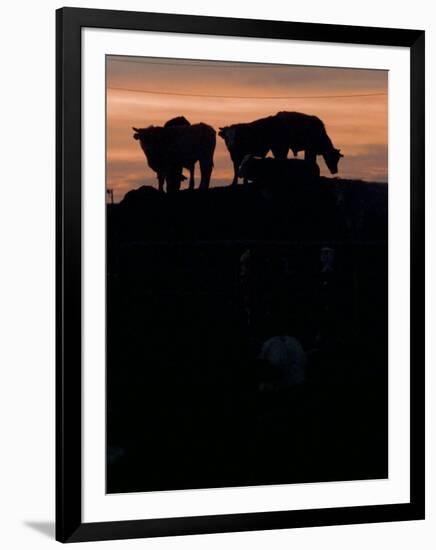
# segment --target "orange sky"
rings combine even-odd
[[[328,133],[334,144],[345,155],[339,166],[339,177],[388,182],[387,156],[388,128],[387,96],[388,84],[388,71],[239,63],[117,56],[107,56],[107,186],[114,190],[114,201],[120,201],[126,192],[142,185],[157,185],[156,175],[148,166],[138,142],[133,139],[132,126],[143,127],[162,124],[170,118],[183,114],[191,123],[206,122],[215,128],[239,122],[248,122],[283,110],[296,111],[318,116],[324,121]],[[211,186],[230,184],[233,174],[229,155],[222,139],[217,136],[217,140]],[[322,158],[318,157],[322,175],[329,175]],[[193,97],[188,94],[212,96],[242,96],[237,98]],[[356,94],[381,94],[362,97],[330,97]],[[320,98],[282,98],[285,96],[328,96]],[[200,171],[196,169],[196,183],[198,187]]]

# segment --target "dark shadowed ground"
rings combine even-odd
[[[387,478],[387,185],[322,178],[314,183],[251,185],[164,195],[147,186],[128,193],[121,204],[108,205],[107,344],[108,493],[242,485]],[[260,353],[266,340],[279,336],[297,339],[306,355],[305,382],[295,385],[284,383],[275,369]]]

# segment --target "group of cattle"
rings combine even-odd
[[[241,165],[245,159],[255,157],[265,158],[270,150],[275,159],[286,159],[290,149],[296,157],[299,151],[304,151],[306,164],[317,169],[316,156],[321,154],[330,172],[335,175],[338,171],[338,162],[343,155],[334,146],[326,131],[324,124],[318,117],[296,112],[283,111],[276,114],[247,123],[235,124],[219,128],[218,135],[224,140],[233,164],[234,174],[232,185],[236,185],[241,174],[246,179],[241,171]],[[134,139],[138,140],[145,155],[149,166],[157,175],[159,190],[163,191],[165,182],[167,186],[167,192],[178,191],[182,181],[186,179],[182,172],[185,167],[189,172],[189,188],[193,189],[195,185],[194,175],[195,165],[199,161],[201,178],[200,189],[208,189],[213,168],[213,160],[216,143],[216,130],[206,123],[191,124],[185,117],[181,116],[170,120],[163,126],[150,126],[146,128],[134,128]]]

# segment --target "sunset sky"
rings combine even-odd
[[[157,186],[156,174],[148,167],[139,143],[133,139],[132,126],[164,125],[164,121],[183,114],[191,123],[204,122],[216,128],[240,122],[248,122],[283,110],[303,112],[321,118],[333,143],[345,155],[339,165],[339,177],[388,182],[387,146],[388,142],[388,71],[204,61],[117,56],[107,56],[107,187],[114,190],[114,198],[117,203],[130,189],[145,185]],[[217,140],[211,186],[227,185],[231,182],[233,171],[229,155],[222,139],[217,136]],[[318,157],[322,175],[329,175],[322,157]],[[199,182],[199,169],[196,167],[196,187]]]

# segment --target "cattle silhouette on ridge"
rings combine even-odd
[[[184,117],[178,117],[167,123],[166,127],[150,126],[146,128],[134,128],[134,139],[138,140],[145,155],[149,166],[157,174],[159,182],[159,189],[163,191],[163,182],[167,182],[167,193],[180,190],[180,184],[184,177],[182,173],[184,167],[191,172],[190,183],[190,188],[194,188],[194,164],[199,161],[201,178],[200,189],[208,189],[213,167],[213,159],[216,143],[216,132],[212,127],[204,123],[192,124],[182,124]],[[175,121],[179,122],[174,125],[167,125]]]
[[[190,122],[183,116],[177,116],[165,122],[164,127],[181,126],[190,126]],[[159,191],[163,191],[165,179],[165,176],[163,172],[158,172],[157,175],[158,183],[158,187]],[[189,187],[193,189],[195,184],[194,175],[194,164],[193,164],[188,168],[190,172],[190,176]],[[187,179],[181,172],[180,177],[180,181]]]
[[[329,170],[333,175],[337,173],[339,160],[343,155],[334,146],[326,131],[324,124],[318,117],[297,112],[281,111],[275,115],[259,119],[252,122],[236,124],[220,128],[218,135],[223,138],[233,163],[234,170],[233,185],[237,185],[239,168],[242,161],[247,155],[264,158],[270,150],[276,159],[285,159],[290,149],[296,157],[300,151],[304,151],[306,161],[316,163],[316,155],[322,155]]]
[[[337,174],[339,161],[344,155],[340,153],[340,149],[336,149],[326,131],[324,123],[316,116],[295,112],[281,111],[276,114],[274,118],[277,123],[277,142],[274,146],[279,158],[285,158],[290,148],[296,156],[301,151],[305,151],[305,160],[316,162],[317,154],[322,156],[331,174]],[[283,146],[282,150],[279,149]]]

